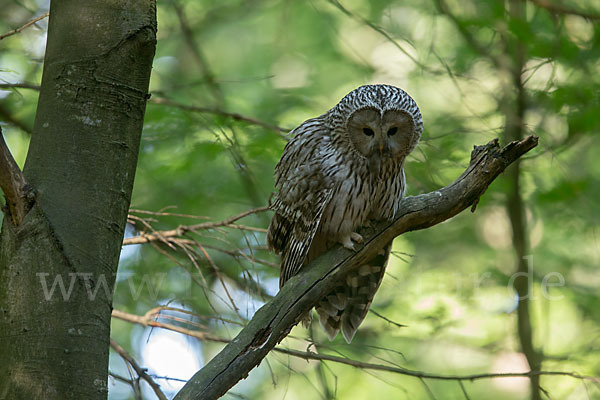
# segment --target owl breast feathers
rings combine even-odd
[[[394,219],[405,191],[404,160],[417,145],[423,129],[421,113],[414,100],[404,90],[388,85],[366,85],[358,88],[346,95],[338,104],[321,116],[306,121],[291,132],[291,137],[275,170],[275,185],[278,190],[271,201],[271,207],[275,212],[267,231],[267,243],[270,249],[281,254],[280,288],[304,266],[337,243],[354,250],[354,243],[361,243],[362,237],[354,231],[369,220]],[[391,247],[391,242],[373,259],[356,269],[315,307],[323,327],[332,340],[340,330],[349,344],[367,312],[384,274]]]

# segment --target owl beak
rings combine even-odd
[[[380,139],[379,144],[379,152],[380,156],[384,156],[383,155],[388,153],[389,152],[389,148],[387,143],[385,139]]]
[[[372,154],[369,160],[369,170],[371,177],[372,181],[376,181],[380,179],[381,163],[381,157],[377,154]]]

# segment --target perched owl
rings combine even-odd
[[[321,116],[306,121],[292,131],[292,135],[275,170],[275,185],[278,190],[272,198],[271,207],[275,212],[267,231],[267,243],[270,249],[281,254],[280,288],[304,266],[337,243],[354,250],[354,243],[361,243],[362,237],[354,231],[370,220],[392,220],[397,213],[405,190],[404,161],[419,141],[423,127],[421,113],[415,101],[403,90],[390,85],[367,85],[358,88],[346,95],[338,104]],[[319,315],[321,324],[331,340],[341,331],[346,341],[350,343],[367,312],[384,274],[391,247],[391,243],[375,257],[354,271],[315,307]]]

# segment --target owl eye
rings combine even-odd
[[[388,136],[392,136],[396,134],[398,129],[397,127],[393,127],[389,129],[387,133]]]
[[[363,133],[368,136],[372,136],[374,135],[374,131],[372,129],[368,128],[363,128]]]

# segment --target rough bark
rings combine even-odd
[[[150,74],[156,39],[155,0],[125,0],[91,1],[64,0],[51,2],[46,54],[36,120],[24,171],[25,178],[32,189],[34,203],[20,225],[14,225],[9,218],[4,218],[0,243],[0,399],[106,399],[112,294],[118,259],[132,191]]]
[[[376,255],[378,251],[397,236],[408,231],[428,228],[452,217],[470,206],[474,207],[491,182],[512,162],[537,145],[537,138],[531,136],[521,141],[512,143],[501,149],[496,140],[474,149],[469,167],[453,184],[434,192],[403,199],[400,215],[392,222],[381,222],[372,229],[362,232],[365,242],[355,253],[340,247],[326,253],[306,267],[302,273],[290,279],[273,300],[258,310],[247,326],[216,356],[202,369],[193,376],[175,398],[180,400],[201,399],[205,400],[218,398],[228,391],[232,386],[247,375],[289,332],[301,316],[311,308],[354,268]]]

